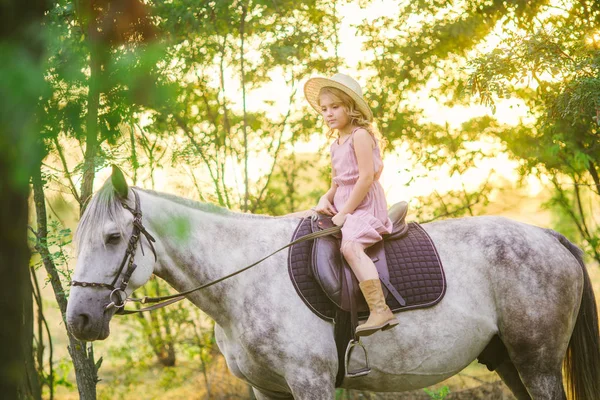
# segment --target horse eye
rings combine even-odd
[[[114,233],[109,235],[106,241],[109,244],[116,244],[120,241],[121,237],[122,236],[118,233]]]

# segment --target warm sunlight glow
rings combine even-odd
[[[516,163],[508,159],[499,146],[495,149],[497,156],[480,162],[473,168],[461,177],[456,174],[448,178],[446,169],[442,168],[436,171],[427,171],[419,165],[414,165],[408,150],[401,146],[384,157],[385,168],[381,178],[389,203],[427,195],[435,191],[442,194],[450,190],[465,187],[469,189],[477,187],[487,179],[514,182],[518,179]],[[341,18],[338,54],[342,62],[338,70],[356,78],[363,86],[366,93],[369,89],[367,71],[361,70],[359,63],[375,56],[367,49],[363,49],[365,38],[358,34],[356,27],[365,21],[376,24],[378,19],[397,15],[401,7],[396,0],[381,0],[370,3],[366,9],[362,9],[354,2],[336,6]],[[286,114],[299,112],[304,106],[303,86],[306,80],[294,81],[281,70],[275,70],[270,73],[271,82],[247,93],[247,109],[253,111],[263,110],[269,118],[283,119]],[[461,124],[472,118],[493,114],[490,109],[475,103],[468,106],[447,107],[425,92],[405,95],[404,100],[424,110],[425,121],[448,126],[452,129],[460,129]],[[513,125],[532,122],[532,118],[527,112],[527,108],[522,101],[515,99],[499,99],[494,117],[502,123]],[[240,80],[236,78],[240,71],[224,67],[225,95],[232,101],[233,108],[242,109]],[[248,166],[249,179],[254,182],[264,177],[271,160],[268,154],[250,154]],[[313,153],[326,151],[330,145],[323,132],[314,132],[309,142],[298,142],[293,149],[299,153]],[[229,159],[227,163],[226,184],[237,188],[238,193],[243,193],[244,182],[243,167],[237,159]],[[502,40],[501,31],[497,28],[477,50],[484,51],[497,46]],[[202,164],[193,168],[199,182],[210,186],[211,178]],[[168,173],[163,177],[155,170],[157,189],[174,183]],[[216,65],[207,78],[210,85],[219,86],[221,78],[219,70]],[[539,191],[540,184],[533,180],[528,184],[531,196]],[[418,26],[420,16],[408,17],[406,24]],[[261,55],[255,51],[247,53],[248,60],[257,60]],[[463,3],[457,3],[448,12],[461,9]],[[439,84],[434,77],[427,86],[431,88]],[[600,33],[594,33],[590,40],[600,40]],[[279,135],[278,127],[273,127],[272,135]],[[185,141],[185,137],[175,136],[174,140]],[[477,141],[473,146],[484,146],[487,144]],[[322,157],[323,166],[328,162],[328,158]],[[313,118],[320,118],[309,110]],[[284,138],[289,137],[290,133],[285,131]]]
[[[596,45],[600,44],[600,32],[596,32],[590,34],[586,41],[587,44],[596,46]]]

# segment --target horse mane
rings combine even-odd
[[[97,228],[103,226],[103,222],[107,219],[114,221],[120,233],[125,235],[125,211],[116,193],[113,185],[111,179],[107,179],[103,186],[92,198],[81,218],[75,234],[74,239],[78,249],[80,248],[79,244],[93,235],[103,235]],[[201,202],[151,190],[134,187],[137,190],[153,196],[159,197],[186,207],[212,214],[220,215],[240,219],[272,219],[275,217],[263,215],[243,213],[231,211],[226,208],[213,204]]]
[[[92,198],[82,216],[78,225],[74,236],[74,240],[77,245],[78,250],[81,248],[79,244],[94,235],[102,235],[102,232],[98,229],[107,218],[114,221],[120,233],[125,235],[125,218],[124,209],[119,198],[117,196],[113,185],[111,179],[107,179],[102,187]]]

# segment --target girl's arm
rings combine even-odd
[[[369,190],[374,180],[373,151],[374,145],[370,134],[364,129],[358,129],[354,135],[354,147],[359,169],[359,177],[348,199],[340,211],[339,214],[347,214],[351,213],[361,204]]]

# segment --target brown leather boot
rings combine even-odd
[[[368,336],[381,329],[386,330],[398,325],[398,321],[387,305],[385,301],[381,284],[379,279],[370,279],[359,283],[359,286],[369,307],[370,313],[368,320],[363,324],[359,325],[356,329],[356,336]]]

